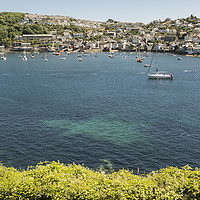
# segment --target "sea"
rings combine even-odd
[[[27,54],[28,61],[22,60],[17,53],[6,55],[7,61],[0,60],[0,161],[4,166],[25,169],[29,166],[34,166],[43,161],[59,161],[67,165],[72,163],[84,165],[91,169],[98,170],[100,165],[109,164],[114,170],[127,169],[136,172],[139,168],[141,172],[148,173],[168,166],[181,167],[188,165],[193,168],[200,167],[200,58],[181,56],[170,54],[158,54],[158,70],[167,71],[175,76],[173,80],[149,80],[146,75],[148,69],[143,65],[151,63],[152,52],[140,64],[136,60],[136,53],[121,53],[113,54],[115,58],[110,58],[108,52],[94,54],[72,54],[67,56],[64,61],[48,52],[48,62],[44,62],[43,53],[33,55],[35,59],[31,59],[31,54]],[[82,61],[78,61],[78,56],[82,57]],[[152,64],[152,71],[156,65]],[[182,60],[176,60],[180,56]]]

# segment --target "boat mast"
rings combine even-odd
[[[157,41],[156,52],[156,72],[158,72],[158,43]]]

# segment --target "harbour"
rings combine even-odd
[[[115,169],[127,168],[136,171],[138,167],[144,172],[148,172],[168,166],[177,166],[181,167],[188,164],[192,167],[199,167],[200,139],[198,131],[200,127],[199,122],[200,118],[199,99],[200,67],[199,58],[180,56],[183,60],[177,60],[177,56],[170,54],[159,54],[158,64],[168,71],[174,74],[174,80],[149,80],[146,75],[147,69],[143,66],[151,61],[152,52],[141,64],[136,61],[136,54],[126,53],[115,55],[113,59],[109,58],[109,53],[88,54],[86,57],[81,54],[82,62],[78,61],[78,54],[67,55],[63,61],[57,56],[48,53],[48,62],[45,62],[45,58],[41,58],[41,54],[35,54],[32,60],[31,55],[27,55],[27,61],[23,61],[17,54],[6,54],[7,59],[0,62],[0,99],[1,103],[0,132],[1,137],[0,160],[4,165],[19,168],[25,168],[30,165],[34,165],[41,161],[59,160],[66,164],[70,163],[83,164],[93,169],[97,169],[103,159],[109,161]]]

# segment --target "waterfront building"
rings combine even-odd
[[[12,51],[29,51],[33,50],[33,46],[32,48],[31,43],[16,42],[13,42],[12,45],[13,46]]]
[[[22,37],[23,40],[34,40],[32,39],[41,40],[48,40],[53,38],[53,35],[51,34],[37,34],[33,35],[29,34],[23,34]]]

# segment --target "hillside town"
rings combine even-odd
[[[190,17],[173,20],[167,17],[164,21],[156,20],[148,24],[138,23],[131,23],[114,21],[113,19],[109,19],[105,22],[75,19],[67,16],[54,16],[31,14],[26,14],[23,20],[20,21],[20,25],[32,26],[35,24],[41,24],[45,26],[60,26],[64,28],[61,30],[54,29],[47,34],[29,34],[15,35],[10,48],[11,51],[55,51],[59,49],[66,51],[92,52],[113,51],[152,51],[154,47],[155,41],[158,41],[158,50],[161,52],[169,52],[190,55],[199,55],[200,51],[200,19],[192,15]]]

